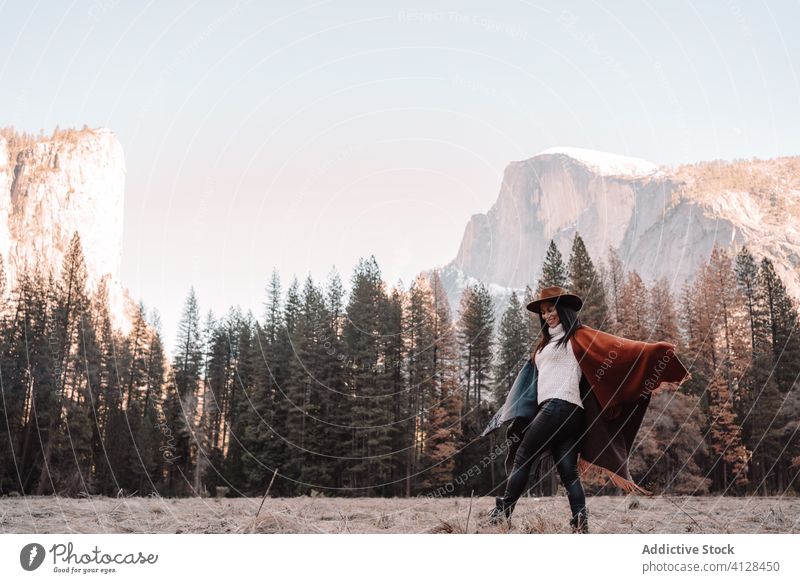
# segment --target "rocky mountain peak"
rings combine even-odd
[[[511,162],[505,169],[496,203],[484,214],[474,214],[467,224],[457,256],[441,270],[453,306],[457,305],[464,282],[475,279],[503,290],[534,288],[551,238],[567,261],[576,230],[580,234],[595,261],[607,258],[609,248],[615,248],[628,270],[635,269],[649,286],[664,275],[675,294],[692,277],[701,261],[707,261],[714,244],[727,248],[733,256],[745,243],[754,255],[771,259],[791,294],[800,297],[800,156],[763,160],[710,161],[673,167],[659,167],[643,159],[573,147],[554,147],[523,161]]]
[[[56,130],[50,137],[25,135],[8,129],[0,131],[0,250],[6,263],[9,290],[15,285],[18,273],[27,265],[39,264],[57,276],[60,272],[64,254],[75,231],[80,234],[87,268],[89,289],[96,289],[102,278],[107,280],[111,312],[116,324],[125,330],[129,323],[127,311],[131,303],[120,282],[122,247],[124,191],[126,168],[122,147],[111,130],[104,128],[78,130]]]

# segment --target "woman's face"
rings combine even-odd
[[[551,328],[559,324],[560,320],[554,304],[553,302],[542,302],[540,305],[541,313],[544,319]]]

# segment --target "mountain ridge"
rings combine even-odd
[[[736,251],[745,243],[757,257],[769,257],[794,298],[800,298],[800,157],[791,156],[763,160],[756,158],[727,161],[716,160],[675,166],[658,166],[642,159],[581,148],[558,146],[506,166],[496,201],[485,213],[475,213],[467,223],[456,257],[440,268],[452,305],[458,305],[463,283],[471,277],[507,290],[534,287],[549,243],[552,238],[567,261],[575,231],[580,233],[594,261],[606,257],[609,246],[617,250],[627,269],[636,269],[648,285],[660,276],[666,276],[674,293],[693,276],[698,264],[709,256],[714,243]]]

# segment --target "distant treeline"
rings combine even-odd
[[[374,257],[358,261],[347,294],[335,270],[322,287],[309,278],[301,285],[295,277],[285,292],[275,271],[266,289],[263,315],[232,308],[225,316],[201,315],[194,289],[187,294],[172,363],[165,356],[157,314],[139,304],[127,335],[113,328],[105,286],[89,294],[80,238],[74,235],[57,279],[34,271],[20,274],[14,290],[1,289],[0,358],[0,494],[211,495],[291,495],[390,496],[495,494],[505,478],[503,436],[475,439],[502,401],[540,332],[540,324],[524,308],[542,286],[563,285],[586,300],[580,316],[584,324],[636,340],[674,342],[694,378],[688,383],[656,393],[633,448],[631,470],[637,482],[657,492],[692,494],[797,494],[800,459],[800,343],[797,308],[768,259],[757,260],[743,247],[734,258],[716,246],[691,283],[674,298],[664,277],[649,287],[610,250],[602,264],[595,265],[577,234],[566,262],[551,241],[538,281],[497,308],[483,283],[468,286],[456,311],[450,305],[438,273],[417,277],[407,289],[386,287]],[[555,493],[558,481],[549,457],[536,468],[531,487],[538,496]],[[616,492],[610,485],[586,480],[589,492]],[[0,262],[0,288],[6,281]]]

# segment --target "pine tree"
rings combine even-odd
[[[299,280],[294,276],[288,288],[283,313],[285,327],[281,332],[282,354],[285,358],[285,376],[279,388],[285,429],[282,437],[286,440],[287,454],[281,467],[283,475],[291,480],[290,492],[294,494],[309,492],[300,481],[305,455],[305,426],[307,413],[305,400],[307,395],[304,376],[303,362],[299,360],[298,347],[302,331],[298,330],[302,312],[302,303]]]
[[[742,249],[737,263],[739,288],[752,296],[749,321],[751,342],[754,346],[752,363],[743,380],[747,388],[740,410],[746,410],[742,432],[753,449],[752,482],[764,493],[783,492],[790,479],[795,439],[791,432],[786,433],[786,428],[791,426],[790,418],[797,415],[790,406],[800,364],[797,354],[797,312],[771,262],[767,258],[762,259],[758,272],[753,276],[754,258]]]
[[[709,432],[706,439],[717,458],[714,462],[713,490],[725,489],[731,479],[735,477],[737,488],[747,483],[749,452],[742,442],[741,421],[737,415],[738,403],[743,394],[742,383],[743,374],[750,362],[749,339],[744,299],[737,286],[732,262],[726,251],[715,246],[708,261],[699,266],[692,292],[686,296],[692,317],[689,346],[695,355],[695,365],[705,379],[709,379],[701,402],[708,412]]]
[[[424,462],[426,466],[424,477],[425,486],[429,488],[440,487],[452,481],[460,432],[460,423],[461,401],[458,383],[458,353],[454,328],[449,304],[446,293],[438,272],[434,271],[431,276],[430,284],[433,296],[433,344],[434,352],[433,375],[435,386],[436,402],[430,409],[425,430],[426,438],[424,446]]]
[[[757,331],[764,326],[765,315],[761,309],[758,285],[758,266],[755,259],[746,246],[743,245],[737,255],[734,268],[737,284],[745,299],[749,323],[751,347],[752,352],[757,353],[759,348],[756,337]]]
[[[391,411],[390,422],[392,429],[391,451],[395,453],[392,458],[391,490],[394,496],[405,495],[408,487],[410,493],[410,481],[412,461],[409,454],[413,449],[413,433],[408,430],[411,408],[409,397],[409,388],[405,383],[406,365],[406,350],[403,333],[405,324],[403,310],[404,302],[408,301],[401,281],[391,291],[386,308],[385,353],[387,376],[387,394],[391,395]]]
[[[223,421],[225,403],[229,389],[229,383],[227,377],[216,393],[209,384],[209,361],[212,349],[212,340],[215,328],[215,318],[212,310],[208,310],[205,321],[200,332],[199,344],[201,348],[201,359],[199,385],[197,389],[196,408],[196,421],[194,430],[196,454],[196,460],[193,476],[193,491],[199,495],[207,494],[203,477],[207,475],[212,458],[217,460],[220,455],[217,445],[222,445],[215,443],[215,438],[224,434],[220,427]],[[230,339],[224,338],[229,343]],[[226,348],[230,351],[230,345]]]
[[[749,478],[757,493],[766,495],[776,491],[784,443],[779,432],[774,430],[782,425],[780,421],[784,399],[777,387],[777,383],[767,360],[769,353],[759,353],[753,363],[750,371],[750,378],[757,383],[750,399],[746,399],[747,409],[743,406],[738,410],[744,409],[743,441],[752,452]]]
[[[678,346],[680,353],[681,338],[678,323],[678,318],[673,297],[666,277],[661,276],[655,283],[650,292],[648,311],[649,320],[647,326],[651,333],[651,337],[656,340],[669,342]]]
[[[253,350],[254,391],[252,415],[246,422],[247,446],[244,451],[242,461],[249,489],[265,490],[273,476],[277,476],[272,491],[275,495],[288,493],[294,484],[288,480],[278,479],[288,467],[288,463],[293,453],[286,438],[289,404],[285,391],[292,351],[287,334],[280,277],[274,268],[268,288],[264,324],[255,326],[253,336],[254,345]]]
[[[738,387],[742,376],[750,361],[752,355],[747,337],[747,322],[744,297],[738,287],[732,261],[726,249],[716,246],[712,250],[709,264],[711,279],[706,287],[716,302],[715,312],[719,318],[718,324],[721,333],[719,351],[730,388],[736,401],[741,397]]]
[[[14,427],[14,460],[4,464],[0,479],[0,488],[8,489],[9,483],[7,467],[14,469],[13,488],[27,494],[55,493],[59,495],[150,493],[161,480],[160,442],[154,424],[148,428],[143,422],[154,410],[147,408],[149,377],[141,374],[142,363],[149,361],[146,324],[142,322],[143,308],[133,309],[131,332],[126,336],[112,326],[108,297],[107,278],[101,278],[91,295],[87,289],[87,273],[79,236],[75,233],[65,254],[60,277],[25,268],[18,272],[12,309],[0,304],[0,365],[3,369],[3,400],[7,422]]]
[[[463,395],[462,438],[459,443],[460,452],[454,472],[458,475],[475,467],[488,454],[494,450],[494,435],[488,441],[475,439],[491,418],[497,408],[486,398],[491,394],[490,387],[493,381],[491,374],[493,366],[494,352],[494,308],[492,299],[485,286],[481,281],[466,288],[462,296],[457,331],[458,342],[461,354]],[[495,486],[497,464],[493,463],[467,486],[478,491],[488,491]]]
[[[251,469],[251,482],[262,484],[265,489],[277,469],[276,479],[272,491],[277,495],[287,495],[296,493],[295,483],[290,476],[296,475],[296,449],[289,437],[290,411],[294,411],[294,403],[289,397],[292,362],[294,351],[290,337],[287,313],[292,317],[299,309],[299,282],[294,277],[283,301],[278,278],[274,275],[268,293],[268,307],[263,330],[255,335],[257,360],[255,373],[258,390],[263,391],[262,406],[269,407],[270,418],[261,416],[269,421],[269,427],[265,432],[260,424],[257,430],[267,438],[264,453],[269,453],[267,464],[273,468],[269,475],[262,475],[262,468],[252,463],[260,460],[245,458],[246,467]],[[271,331],[275,332],[275,339],[271,340]]]
[[[562,255],[553,240],[551,240],[547,249],[543,266],[542,265],[541,275],[537,285],[537,295],[545,287],[557,286],[566,287],[568,277],[567,270],[564,264]]]
[[[580,235],[576,232],[574,237],[567,269],[568,290],[583,299],[583,305],[580,311],[580,317],[582,322],[589,326],[599,329],[605,328],[607,324],[608,314],[604,284],[599,275]]]
[[[528,304],[537,299],[532,288],[528,285],[526,285],[523,297],[522,304],[525,309],[524,312],[527,325],[527,339],[526,343],[530,346],[534,346],[536,341],[541,333],[541,326],[540,317],[527,309]]]
[[[741,382],[740,398],[736,403],[736,413],[742,421],[742,440],[752,452],[752,461],[750,465],[750,481],[765,495],[767,485],[765,473],[770,463],[768,458],[772,446],[765,439],[769,421],[774,415],[777,395],[774,376],[771,370],[771,350],[768,338],[768,322],[764,308],[764,303],[759,285],[758,266],[753,256],[746,247],[742,246],[736,257],[734,268],[737,285],[744,299],[750,351],[752,355],[750,366],[745,370]]]
[[[351,290],[346,310],[347,317],[343,330],[343,342],[345,353],[348,357],[343,361],[346,390],[349,396],[351,458],[344,479],[346,487],[361,495],[384,491],[391,479],[392,471],[391,449],[392,445],[391,410],[392,397],[387,387],[391,386],[391,372],[385,367],[386,335],[389,303],[384,284],[374,255],[367,259],[360,259],[351,279]]]
[[[426,440],[430,437],[429,432],[431,422],[430,415],[437,402],[435,375],[434,297],[430,284],[423,275],[419,275],[410,286],[405,320],[406,326],[406,345],[409,392],[410,426],[408,432],[413,448],[408,450],[409,458],[406,495],[410,497],[416,488],[416,476],[422,469]]]
[[[462,357],[465,362],[465,395],[464,404],[467,411],[478,406],[489,393],[488,386],[491,381],[491,371],[493,358],[494,326],[494,310],[493,301],[486,287],[481,281],[463,290],[458,327],[458,337],[462,351]]]
[[[194,490],[199,491],[199,481],[212,490],[220,484],[219,468],[222,464],[228,442],[228,426],[231,395],[235,390],[234,383],[234,345],[238,331],[233,330],[239,323],[236,319],[236,312],[229,311],[227,318],[217,321],[210,309],[207,314],[202,334],[203,355],[202,392],[200,421],[196,431],[199,438],[197,471],[195,475]]]
[[[798,327],[798,316],[796,304],[790,297],[783,282],[777,274],[771,261],[764,257],[761,262],[761,268],[759,272],[759,285],[762,295],[769,328],[773,359],[776,377],[780,390],[785,393],[792,386],[800,371],[800,331]]]
[[[494,372],[494,396],[496,403],[502,404],[520,368],[530,356],[532,349],[529,339],[529,322],[524,313],[516,292],[512,292],[506,309],[501,320],[498,337],[498,354]]]
[[[129,356],[127,360],[125,386],[124,390],[126,409],[130,407],[132,402],[140,400],[143,396],[136,392],[145,384],[147,371],[146,364],[148,333],[144,305],[140,302],[133,311],[131,329],[126,340],[126,349]]]
[[[86,329],[81,342],[81,359],[86,365],[93,419],[93,447],[95,454],[95,478],[101,492],[107,495],[116,495],[121,491],[132,492],[135,488],[135,472],[130,472],[136,465],[135,452],[127,417],[129,404],[125,396],[126,380],[119,374],[120,370],[127,372],[129,356],[123,342],[117,338],[111,320],[106,283],[102,282],[93,298],[93,317]]]
[[[9,376],[4,376],[3,393],[13,411],[15,402],[19,404],[21,430],[16,448],[21,492],[26,493],[49,491],[55,489],[46,472],[47,483],[41,484],[38,480],[46,470],[44,466],[44,448],[40,449],[48,435],[42,435],[43,430],[56,426],[58,422],[53,418],[61,401],[56,401],[57,369],[52,354],[50,305],[48,298],[52,284],[38,268],[20,273],[15,291],[16,309],[9,332],[9,365],[6,370]],[[2,464],[6,471],[12,470],[10,464]],[[16,476],[12,475],[10,480],[16,483]]]
[[[616,334],[621,334],[623,315],[623,291],[627,277],[623,263],[614,247],[609,247],[607,260],[608,266],[606,273],[605,283],[609,300],[609,319],[610,321],[606,329],[611,333]]]
[[[303,479],[303,473],[307,458],[306,435],[309,416],[309,384],[312,380],[308,378],[303,347],[305,328],[302,293],[298,281],[295,277],[290,285],[285,306],[284,317],[287,324],[286,332],[290,347],[290,353],[287,363],[287,376],[282,388],[286,399],[286,431],[285,435],[289,449],[289,455],[284,468],[284,473],[293,483],[293,492],[297,494],[308,494],[310,489]]]
[[[334,268],[328,275],[325,297],[325,311],[328,321],[320,326],[321,332],[320,340],[321,357],[319,378],[325,390],[322,394],[323,406],[321,415],[327,424],[324,443],[320,443],[320,448],[329,456],[320,462],[330,466],[330,483],[333,488],[343,488],[346,459],[350,452],[348,446],[350,434],[349,428],[350,420],[349,402],[342,366],[345,356],[343,340],[343,331],[346,319],[345,308],[345,295],[340,276]],[[383,337],[386,345],[385,364],[387,371],[391,370],[393,376],[397,369],[389,347],[391,343],[399,341],[399,331],[392,331],[388,315]],[[393,440],[390,450],[395,452],[399,420],[394,417],[389,427]],[[401,388],[387,382],[387,393],[396,397]],[[392,483],[399,484],[399,477],[394,476]]]
[[[331,487],[334,474],[332,461],[326,448],[329,443],[328,436],[333,427],[329,418],[330,412],[327,405],[329,390],[324,381],[328,371],[326,364],[328,359],[325,344],[330,335],[331,317],[326,305],[326,299],[323,291],[318,288],[310,276],[305,280],[302,298],[303,307],[298,324],[296,349],[297,357],[296,362],[302,364],[302,371],[296,372],[301,378],[300,383],[303,388],[302,403],[304,415],[301,421],[303,429],[301,437],[303,464],[300,470],[299,480],[306,487],[326,488]]]
[[[284,305],[283,314],[282,318],[285,326],[286,331],[290,335],[295,333],[302,309],[302,301],[300,295],[300,285],[298,279],[294,277],[287,291],[287,296]]]
[[[86,290],[87,273],[79,234],[75,232],[64,256],[60,280],[54,290],[54,310],[52,318],[50,347],[55,349],[54,357],[57,365],[54,371],[55,391],[47,416],[48,422],[40,437],[44,445],[43,458],[36,491],[40,495],[51,489],[56,492],[81,488],[83,476],[87,473],[90,460],[85,459],[87,449],[82,440],[88,439],[86,423],[79,418],[75,403],[80,397],[78,386],[82,364],[76,357],[78,351],[81,322],[88,309],[88,298]],[[75,429],[76,435],[75,444],[71,443],[71,427]],[[68,455],[74,447],[76,456]]]
[[[681,345],[687,354],[696,355],[700,354],[705,345],[698,323],[700,314],[707,315],[699,310],[701,299],[696,296],[699,291],[697,280],[691,284],[688,280],[682,284],[679,299],[680,308],[678,318],[679,327],[682,341]],[[692,376],[690,380],[682,386],[686,393],[703,397],[710,377],[704,364],[704,360],[694,357],[687,365]]]
[[[342,282],[338,272],[334,268],[328,275],[327,289],[325,301],[330,320],[329,324],[330,332],[334,338],[338,337],[341,333],[343,323],[344,311],[344,292]]]
[[[265,304],[266,312],[264,330],[265,339],[267,343],[274,344],[277,340],[278,332],[283,324],[281,298],[282,293],[281,288],[280,277],[277,271],[273,268],[271,279],[267,291],[267,301]]]
[[[168,395],[166,404],[169,429],[175,441],[174,462],[168,466],[168,491],[173,494],[178,493],[188,493],[192,489],[194,482],[193,475],[197,465],[196,441],[198,392],[202,369],[203,351],[199,326],[199,308],[195,291],[192,286],[187,297],[179,325],[175,360],[173,366],[173,375],[168,384]]]
[[[238,308],[229,310],[224,321],[216,323],[211,334],[210,353],[208,369],[209,380],[208,451],[208,463],[204,469],[203,484],[211,493],[221,486],[238,491],[247,488],[242,461],[242,454],[245,447],[250,395],[253,390],[252,358],[250,354],[252,347],[251,334],[252,316],[249,312],[245,317]]]
[[[0,440],[0,492],[19,491],[22,487],[15,472],[21,461],[15,450],[25,429],[27,396],[26,385],[21,375],[22,370],[15,366],[16,357],[14,349],[16,327],[19,307],[16,311],[10,310],[6,298],[6,282],[3,258],[0,253],[0,380],[2,380],[2,399],[0,399],[0,432],[10,438]]]
[[[242,383],[243,395],[237,402],[238,412],[231,431],[237,438],[232,440],[226,459],[226,477],[240,490],[247,494],[255,495],[263,493],[276,471],[283,467],[286,448],[284,425],[276,426],[280,421],[276,414],[275,403],[279,394],[276,388],[277,383],[273,375],[282,378],[282,371],[278,369],[274,356],[275,343],[268,343],[268,334],[257,320],[252,327],[249,352],[250,364],[248,368],[252,376],[249,391],[245,373]],[[273,492],[279,492],[287,486],[277,481],[273,487]],[[249,354],[245,353],[241,357],[242,366]],[[279,322],[275,329],[280,329]]]
[[[719,370],[713,375],[709,390],[709,420],[711,424],[709,439],[710,448],[715,457],[713,468],[713,473],[716,489],[722,488],[723,492],[727,492],[731,488],[740,488],[748,483],[747,468],[750,457],[750,453],[742,443],[741,438],[741,428],[736,418],[732,397],[724,371]]]
[[[160,318],[158,312],[154,310],[148,322],[147,346],[142,410],[141,429],[137,442],[138,449],[142,452],[144,468],[139,477],[139,494],[145,495],[160,491],[163,486],[165,461],[168,455],[161,449],[169,447],[164,438],[163,429],[166,425],[163,421],[164,389],[165,368],[167,360],[161,339]]]
[[[652,332],[649,328],[650,308],[650,294],[637,272],[634,270],[629,272],[622,288],[622,295],[620,299],[620,312],[619,331],[622,336],[633,340],[653,342]]]

